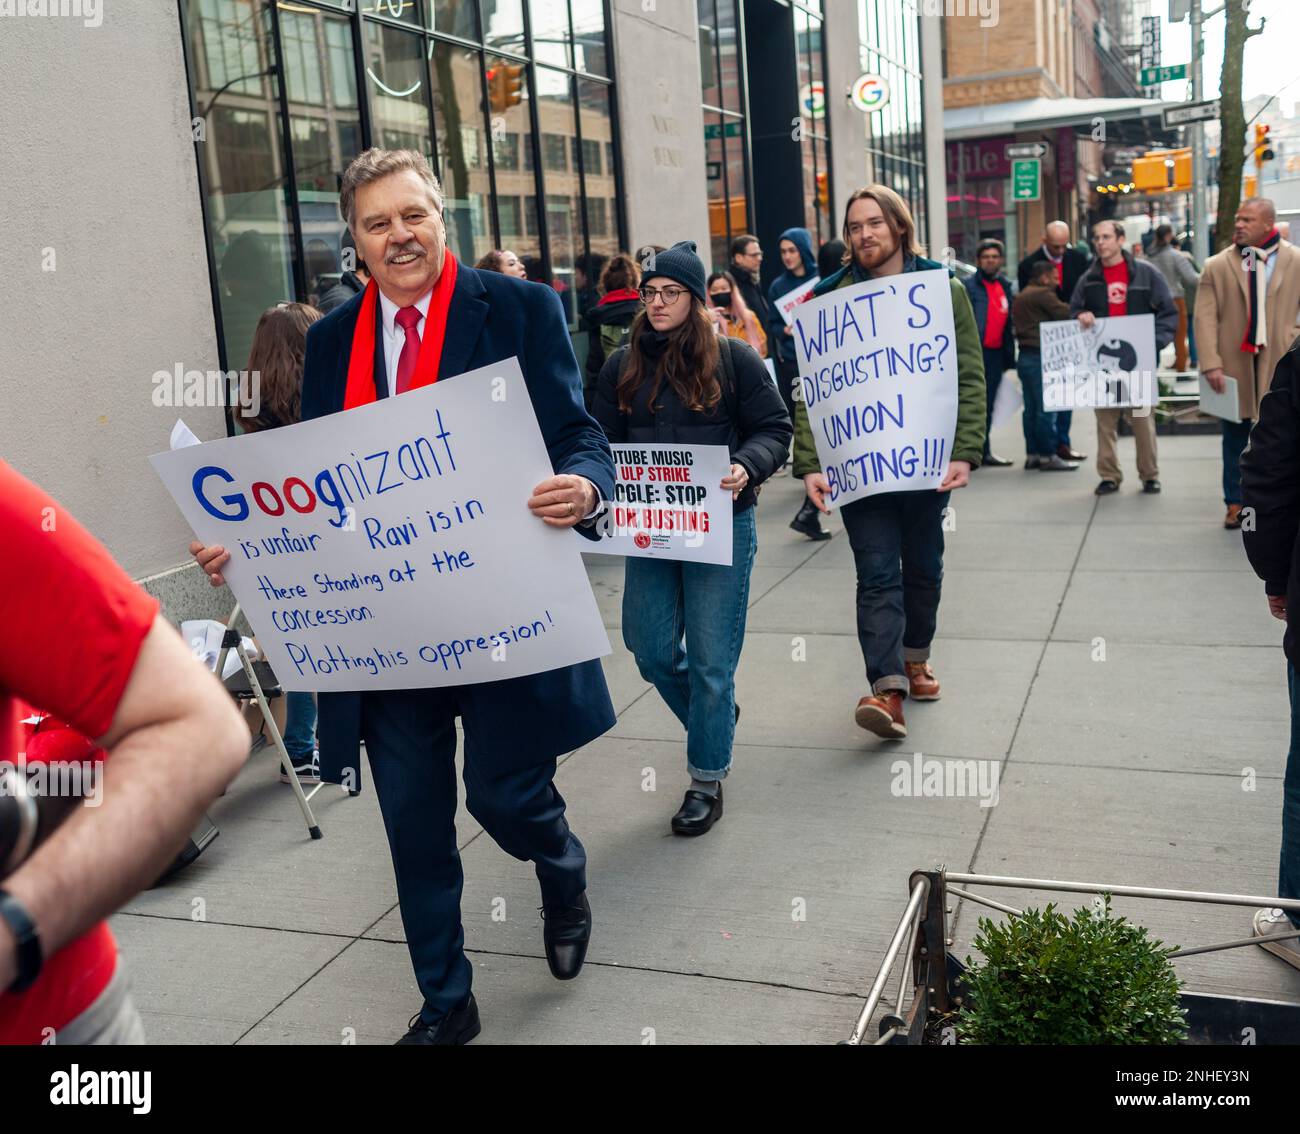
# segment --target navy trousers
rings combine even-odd
[[[362,708],[362,731],[390,847],[404,929],[417,982],[424,999],[421,1016],[430,1025],[464,1002],[471,990],[472,970],[465,952],[460,907],[463,879],[454,823],[457,808],[455,691],[432,689],[365,693]],[[466,734],[464,769],[467,810],[503,850],[517,859],[534,861],[544,906],[572,905],[586,888],[586,852],[565,819],[565,802],[554,785],[555,760],[494,777],[485,774],[474,736]]]

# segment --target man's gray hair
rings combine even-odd
[[[428,186],[436,211],[441,215],[443,208],[443,194],[438,180],[423,154],[411,149],[387,150],[375,147],[362,152],[349,164],[342,177],[339,201],[340,213],[350,229],[354,227],[355,213],[355,194],[358,187],[378,180],[391,174],[407,171],[413,172]]]

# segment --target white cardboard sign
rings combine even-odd
[[[295,691],[345,691],[462,685],[528,675],[603,656],[611,650],[573,531],[546,526],[525,506],[532,488],[554,473],[517,360],[512,359],[351,410],[283,428],[189,446],[150,459],[198,539],[232,554],[223,570],[283,688]]]
[[[1043,322],[1040,326],[1044,408],[1048,412],[1086,408],[1151,407],[1157,399],[1155,334],[1153,314],[1099,318],[1087,329],[1075,319]]]
[[[957,412],[957,358],[949,273],[945,270],[928,270],[883,277],[830,292],[798,306],[794,327],[801,389],[823,471],[831,487],[829,503],[840,504],[883,492],[936,489],[944,478],[952,454]]]
[[[617,479],[613,505],[598,524],[603,539],[582,549],[590,552],[611,555],[673,559],[727,565],[732,563],[732,494],[719,485],[730,472],[730,452],[724,445],[656,444],[612,444]]]
[[[813,291],[820,281],[820,276],[815,276],[806,283],[793,289],[778,299],[777,304],[778,310],[787,326],[793,325],[793,315],[795,308],[809,299]]]

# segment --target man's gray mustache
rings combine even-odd
[[[385,258],[385,263],[391,263],[396,257],[410,253],[422,256],[426,254],[422,246],[412,242],[397,249],[388,254]]]

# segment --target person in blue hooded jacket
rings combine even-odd
[[[778,308],[778,301],[789,292],[806,285],[817,277],[817,263],[809,230],[793,226],[781,234],[778,247],[784,271],[772,281],[768,289],[769,307],[767,326],[769,356],[774,362],[781,396],[793,421],[795,417],[793,389],[799,378],[797,356],[790,326],[786,324]],[[831,534],[822,528],[818,510],[806,497],[789,526],[793,529],[817,541],[831,538]]]

